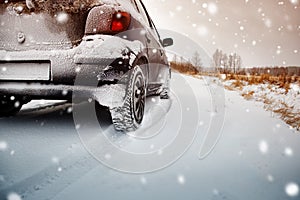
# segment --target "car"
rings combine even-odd
[[[159,95],[161,99],[169,99],[169,83],[171,72],[166,53],[164,48],[173,44],[173,40],[169,37],[162,40],[150,16],[141,0],[53,0],[49,1],[35,0],[14,0],[10,1],[0,0],[0,116],[4,117],[17,114],[23,105],[34,99],[52,99],[73,101],[75,96],[83,101],[92,99],[96,103],[109,109],[115,129],[119,131],[133,131],[140,127],[144,117],[146,96]]]

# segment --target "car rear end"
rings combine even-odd
[[[139,42],[125,40],[119,37],[115,39],[114,35],[123,31],[131,26],[130,16],[120,4],[113,0],[109,1],[97,0],[70,1],[60,0],[53,1],[21,0],[6,1],[0,0],[0,7],[0,94],[4,95],[27,96],[27,99],[41,98],[52,99],[70,99],[73,89],[82,90],[83,97],[87,92],[91,93],[90,88],[78,87],[74,88],[74,84],[78,73],[91,76],[87,81],[93,79],[101,82],[116,81],[129,67],[129,54],[135,51],[137,55],[142,48]],[[117,68],[121,69],[116,73],[110,73]],[[107,67],[112,65],[114,69]]]

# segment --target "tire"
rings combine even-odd
[[[137,64],[129,74],[128,82],[127,84],[125,96],[122,106],[110,109],[112,117],[112,121],[117,131],[121,131],[125,132],[134,131],[139,127],[142,122],[144,115],[145,107],[146,93],[146,89],[145,78],[141,69]]]
[[[159,93],[160,99],[169,99],[170,97],[169,98],[170,88],[170,84],[171,72],[169,69],[169,72],[166,82],[162,87],[160,94]]]
[[[23,104],[21,100],[20,99],[15,97],[13,98],[10,96],[0,96],[0,117],[6,117],[15,115],[20,111]]]

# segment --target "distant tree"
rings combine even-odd
[[[218,69],[219,69],[221,65],[221,61],[222,55],[222,53],[223,55],[222,50],[217,49],[213,55],[213,59],[214,67]]]
[[[237,73],[239,72],[241,68],[242,62],[241,56],[240,56],[236,53],[232,53],[227,56],[227,54],[222,52],[222,50],[217,49],[213,55],[213,64],[217,71],[218,70],[219,72],[228,73]]]
[[[240,70],[242,62],[241,58],[238,54],[234,53],[231,53],[229,56],[228,62],[228,66],[230,70],[232,73],[236,73]]]
[[[221,62],[221,68],[223,69],[223,73],[227,73],[228,71],[228,57],[226,53],[222,55]]]
[[[231,73],[234,66],[234,57],[232,53],[231,53],[228,58],[228,67],[230,71]]]
[[[199,51],[196,51],[193,56],[191,62],[195,67],[199,69],[200,68],[201,68],[203,64],[202,65],[202,61],[199,53],[197,52]]]
[[[238,73],[241,68],[242,65],[242,61],[241,56],[240,56],[236,54],[235,63],[235,73]]]

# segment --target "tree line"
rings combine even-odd
[[[221,50],[217,49],[213,55],[213,64],[216,69],[221,73],[236,73],[241,69],[242,65],[242,58],[236,53],[231,53],[228,55]]]
[[[220,73],[225,74],[248,75],[260,76],[265,74],[273,76],[300,76],[300,67],[281,67],[277,66],[271,67],[262,67],[242,68],[242,60],[241,56],[236,53],[231,53],[229,54],[225,53],[221,50],[217,49],[212,56],[212,60],[211,67],[203,67],[202,58],[197,50],[190,59],[186,59],[180,56],[174,55],[173,59],[171,62],[171,67],[176,70],[182,73],[195,74],[206,74],[208,73],[212,75]]]

